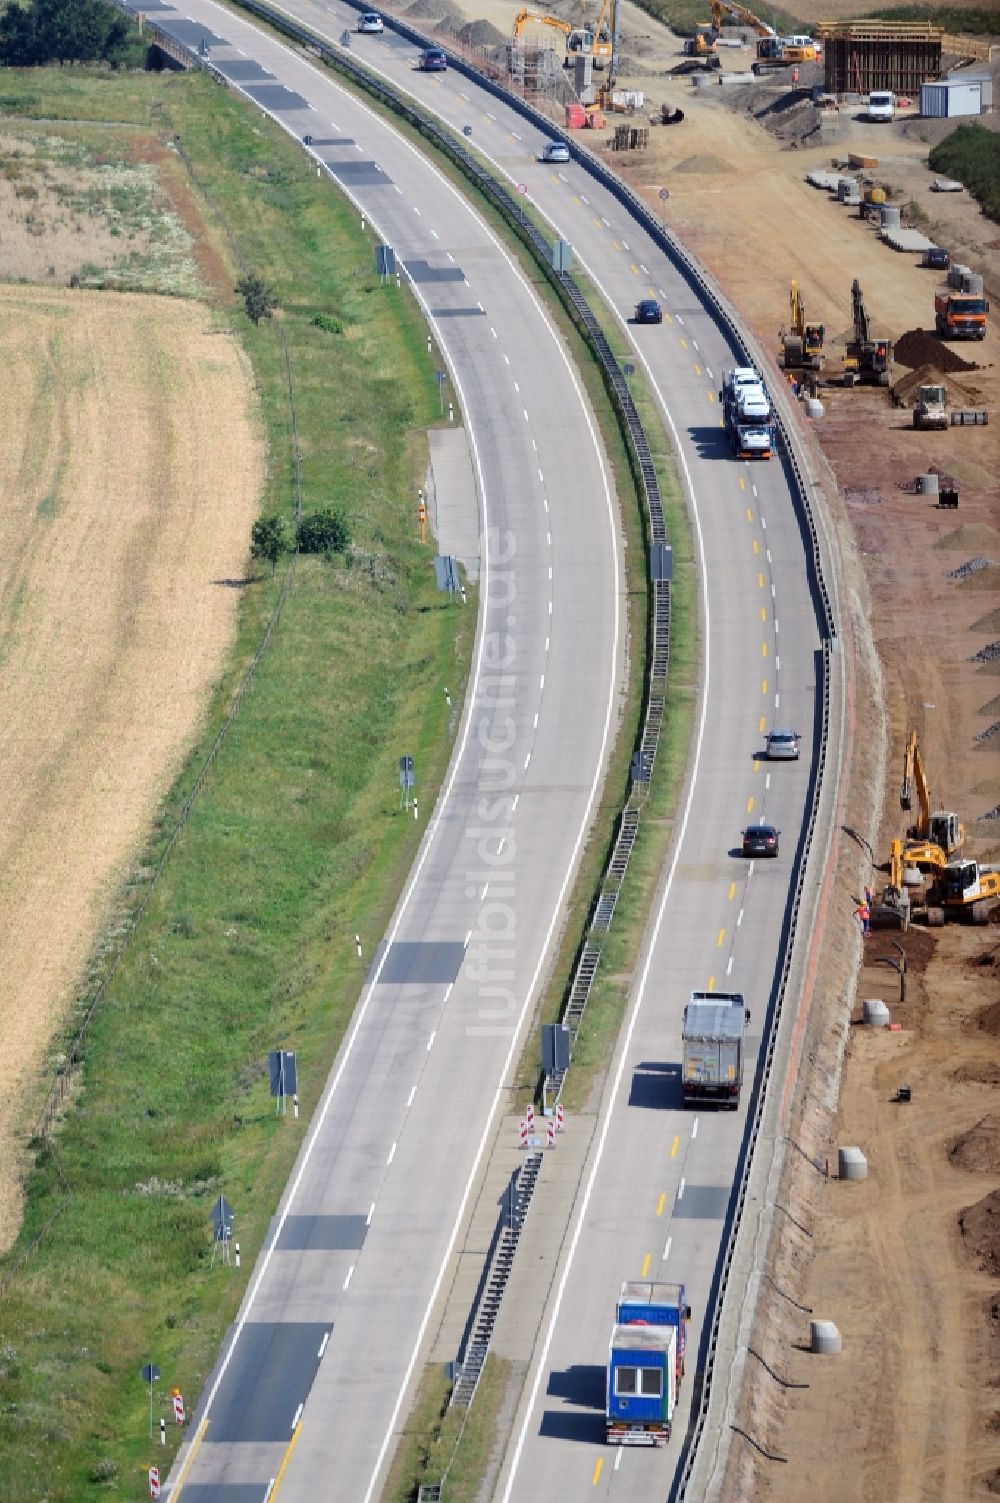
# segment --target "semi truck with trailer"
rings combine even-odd
[[[769,459],[775,447],[775,425],[770,401],[760,376],[754,369],[749,367],[730,370],[719,394],[723,407],[723,416],[732,451],[736,457],[747,459],[756,458]]]
[[[687,1323],[691,1315],[683,1284],[627,1280],[621,1287],[609,1349],[606,1394],[606,1438],[611,1445],[665,1445],[670,1436],[684,1364]]]
[[[717,1104],[735,1111],[738,1106],[744,1071],[745,1032],[751,1016],[741,993],[693,992],[684,1013],[682,1033],[682,1092],[685,1105]]]

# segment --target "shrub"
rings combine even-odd
[[[297,545],[300,552],[310,554],[348,553],[351,542],[350,531],[346,517],[342,512],[328,509],[301,517],[297,525],[296,534]]]
[[[932,170],[962,182],[979,203],[985,215],[995,222],[1000,222],[1000,136],[976,124],[970,123],[961,125],[931,150],[929,160]]]

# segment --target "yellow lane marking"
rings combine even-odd
[[[630,268],[633,273],[637,276],[641,275],[638,265],[634,263],[630,263]]]
[[[679,1148],[680,1139],[679,1136],[675,1136],[671,1148],[671,1158],[675,1158]]]
[[[269,1498],[269,1503],[273,1503],[273,1500],[277,1498],[283,1479],[303,1427],[301,1420],[293,1434],[284,1454],[283,1458],[275,1479],[275,1483]]]
[[[728,897],[730,901],[734,898],[736,889],[736,883],[731,881],[729,889]]]
[[[758,757],[755,757],[753,763],[753,772],[760,772],[760,761]]]
[[[664,318],[667,323],[672,323],[673,321],[672,315],[664,310]]]
[[[710,403],[715,403],[715,393],[709,390],[706,394],[708,399]],[[722,421],[720,419],[720,424]]]
[[[694,370],[696,375],[700,376],[702,373],[701,367],[697,364],[694,364]]]
[[[651,1256],[648,1252],[644,1258],[641,1271],[641,1277],[645,1278],[648,1273],[650,1261],[651,1261]]]
[[[723,927],[718,932],[717,946],[721,948],[724,943],[726,931]]]
[[[202,1443],[209,1421],[206,1416],[202,1421],[197,1431],[173,1492],[173,1498],[179,1499],[196,1455]]]
[[[599,228],[603,228],[603,222],[600,217],[594,216],[592,221],[595,226]]]
[[[688,342],[685,337],[681,336],[680,340],[682,347],[686,350],[688,347]]]
[[[708,981],[707,990],[710,992],[714,990],[715,980],[714,975],[709,977]]]
[[[746,488],[746,484],[745,479],[741,476],[738,481],[740,489],[744,492]]]
[[[755,555],[759,555],[760,548],[759,547],[759,542],[756,540],[754,540],[753,545],[753,550]]]
[[[661,1216],[665,1207],[666,1199],[665,1193],[661,1193],[658,1201],[656,1213],[657,1217]]]
[[[581,202],[580,197],[576,195],[572,195],[572,200],[575,206],[580,206]]]
[[[754,806],[754,800],[753,796],[749,796],[747,803],[747,813],[751,814]]]
[[[719,427],[725,427],[724,419],[720,417],[719,422]],[[710,401],[714,401],[713,393],[708,393],[709,399]]]
[[[620,250],[621,248],[620,242],[612,238],[612,247],[616,250]]]
[[[767,680],[765,677],[762,681],[762,694],[766,695],[767,691]]]
[[[753,516],[752,509],[748,507],[746,511],[747,520],[752,522]]]
[[[762,734],[765,729],[765,717],[761,715],[759,723],[759,730]]]
[[[765,584],[765,580],[762,573],[758,573],[758,581],[759,587],[763,588]]]
[[[595,1465],[592,1481],[592,1485],[596,1486],[599,1480],[603,1467],[604,1461],[603,1457],[598,1459]]]
[[[767,658],[767,644],[765,641],[762,645],[762,657]]]
[[[761,606],[760,611],[761,622],[766,622],[766,608]]]

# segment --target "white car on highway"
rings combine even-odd
[[[384,29],[384,24],[380,14],[373,12],[369,12],[360,14],[357,25],[358,33],[382,33]]]

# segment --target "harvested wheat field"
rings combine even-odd
[[[263,474],[263,446],[248,362],[238,343],[215,329],[204,306],[158,297],[0,286],[0,334],[8,372],[0,448],[0,739],[4,793],[0,814],[0,943],[6,983],[0,1001],[0,1250],[12,1245],[20,1220],[21,1116],[34,1097],[50,1041],[67,1007],[120,879],[192,739],[235,632],[238,594],[220,582],[242,572]]]

